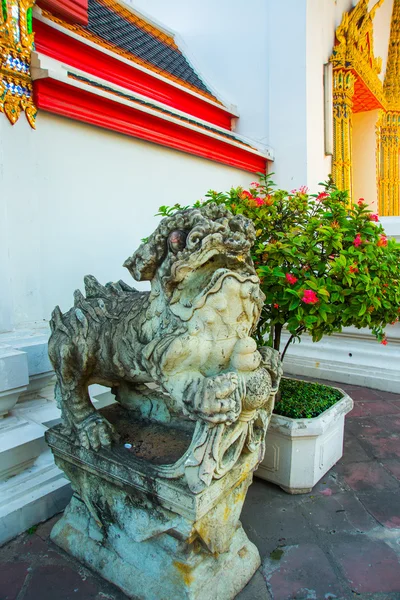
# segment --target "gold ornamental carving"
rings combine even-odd
[[[11,124],[15,124],[23,111],[31,127],[35,129],[35,119],[37,110],[33,101],[33,92],[30,68],[31,53],[34,42],[34,35],[32,29],[32,9],[36,0],[1,0],[0,21],[0,112],[4,112]]]
[[[387,105],[387,112],[381,112],[377,127],[377,176],[379,212],[382,216],[400,216],[400,192],[399,169],[400,137],[400,0],[394,0],[392,15],[387,65],[383,87]]]
[[[368,10],[369,0],[359,0],[356,6],[344,14],[341,22],[336,31],[336,42],[330,60],[333,66],[333,113],[334,145],[332,163],[332,176],[339,189],[348,189],[352,198],[352,174],[353,170],[352,143],[352,118],[359,97],[355,94],[355,86],[359,85],[366,89],[376,106],[386,109],[386,100],[382,82],[379,76],[382,65],[382,59],[374,56],[373,39],[373,20],[376,12],[385,0],[378,0],[370,10]],[[357,110],[367,110],[364,106]]]
[[[361,0],[351,11],[344,13],[341,23],[336,31],[336,44],[330,59],[334,69],[346,69],[353,70],[363,81],[379,102],[385,107],[385,96],[383,90],[383,85],[379,77],[382,66],[382,58],[374,56],[373,41],[373,21],[376,11],[382,4],[384,0],[378,0],[372,9],[368,12],[368,0]]]
[[[352,72],[342,69],[334,70],[333,79],[333,109],[334,113],[333,150],[332,176],[338,188],[342,190],[349,190],[351,197],[352,183],[352,112],[354,89],[355,77]]]
[[[377,129],[378,149],[377,153],[378,187],[379,213],[383,216],[398,216],[400,213],[400,190],[399,167],[400,137],[400,111],[382,111],[379,120]]]

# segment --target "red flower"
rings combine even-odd
[[[317,197],[316,200],[318,201],[322,201],[328,197],[330,195],[326,192],[320,192]]]
[[[307,304],[315,304],[318,302],[318,298],[316,294],[313,290],[309,290],[305,289],[303,293],[302,301]]]
[[[387,344],[388,343],[386,338],[384,338],[381,342],[382,345],[386,346]]]
[[[387,246],[388,242],[387,237],[385,235],[381,235],[377,243],[378,248],[379,247],[382,247]]]
[[[276,309],[278,309],[279,308],[279,304],[276,303],[272,306]]]
[[[362,244],[363,240],[361,238],[360,234],[357,234],[354,240],[353,241],[353,245],[356,247],[360,246]]]
[[[251,182],[250,185],[251,188],[258,188],[260,185],[260,183],[259,183],[255,181],[256,182]]]
[[[357,266],[353,265],[352,264],[349,268],[350,273],[357,273],[359,270]]]
[[[256,202],[257,206],[263,206],[265,203],[264,199],[259,197],[258,197],[253,200]]]
[[[243,190],[241,194],[241,198],[243,199],[248,198],[246,199],[251,199],[253,198],[252,194],[248,191],[247,190]]]
[[[379,221],[379,217],[378,214],[372,214],[372,213],[369,215],[369,219],[372,221],[377,222]]]
[[[364,198],[360,198],[357,203],[360,207],[361,206],[364,204]]]
[[[298,278],[293,275],[289,273],[287,273],[286,272],[285,277],[288,283],[292,285],[296,283],[298,280]]]
[[[289,193],[293,194],[297,194],[306,195],[308,192],[308,187],[304,185],[297,190],[298,189],[294,189]]]

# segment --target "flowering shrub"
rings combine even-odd
[[[227,193],[209,191],[205,201],[196,203],[197,206],[210,202],[223,203],[235,214],[243,214],[253,220],[257,236],[252,254],[266,299],[256,335],[259,344],[268,344],[280,350],[282,328],[286,326],[291,335],[290,341],[307,331],[316,342],[324,335],[342,331],[343,327],[352,325],[358,328],[369,328],[379,341],[386,345],[384,329],[387,324],[396,321],[399,315],[400,297],[400,245],[386,237],[376,214],[371,213],[363,199],[349,207],[348,192],[338,191],[330,179],[324,186],[324,191],[318,194],[310,194],[305,186],[289,193],[275,188],[269,176],[260,175],[260,182],[254,181],[248,190],[233,188]],[[171,208],[161,207],[159,215],[170,214],[180,206]]]

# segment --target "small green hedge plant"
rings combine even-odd
[[[304,382],[304,381],[282,378],[279,389],[280,393],[277,398],[274,409],[274,414],[296,419],[307,418],[313,418],[318,416],[330,408],[343,397],[342,393],[337,389],[316,383]]]
[[[386,237],[384,230],[378,222],[378,216],[370,211],[362,198],[350,205],[348,192],[338,190],[330,180],[323,184],[323,191],[318,194],[310,194],[305,186],[290,192],[275,188],[270,175],[259,174],[260,181],[253,182],[248,191],[238,186],[225,193],[209,191],[203,201],[193,204],[197,206],[212,202],[225,205],[235,214],[242,214],[254,221],[257,238],[252,250],[252,255],[266,298],[256,334],[258,345],[269,345],[280,351],[282,330],[285,326],[291,335],[282,354],[282,359],[290,342],[300,339],[301,333],[308,332],[314,341],[319,341],[323,336],[342,331],[343,327],[352,325],[358,328],[369,328],[380,342],[386,346],[385,328],[387,324],[395,322],[399,316],[400,296],[400,245]],[[161,206],[158,215],[166,216],[183,207],[176,205],[172,207]]]

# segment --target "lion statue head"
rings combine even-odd
[[[241,283],[249,282],[257,293],[252,297],[260,311],[263,298],[258,286],[258,280],[251,257],[250,250],[255,240],[255,231],[252,222],[242,215],[233,215],[225,206],[212,203],[198,208],[179,210],[174,214],[163,219],[155,231],[124,264],[137,281],[148,280],[152,282],[152,287],[160,288],[173,313],[185,321],[189,320],[195,311],[204,305],[209,295],[216,294],[227,278],[234,278]]]

